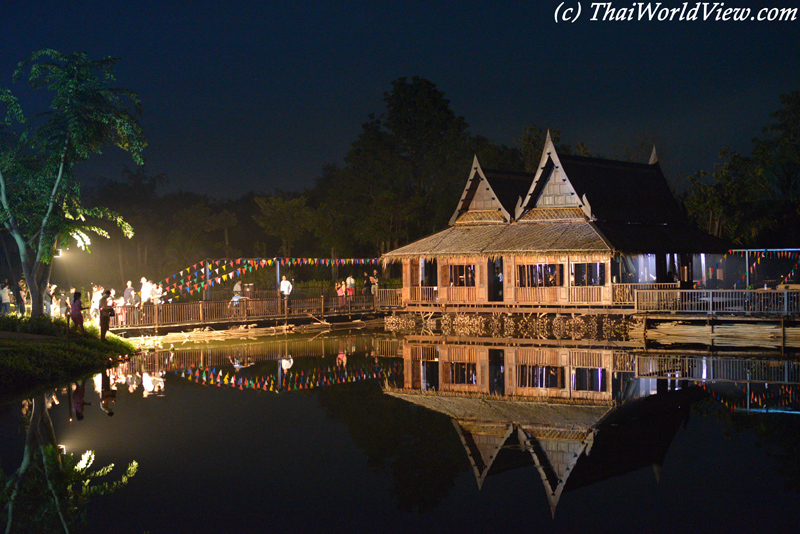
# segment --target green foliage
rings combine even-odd
[[[42,314],[42,297],[50,269],[48,265],[59,242],[65,243],[73,236],[81,247],[89,244],[88,233],[108,234],[92,220],[109,220],[119,225],[124,235],[130,236],[133,229],[116,214],[106,208],[84,208],[81,202],[80,187],[72,172],[74,165],[100,153],[106,145],[115,145],[129,152],[136,163],[142,163],[141,153],[147,144],[136,116],[141,112],[141,104],[137,95],[131,91],[114,87],[113,69],[118,60],[114,58],[90,60],[84,52],[65,54],[49,49],[35,52],[18,66],[13,77],[15,82],[24,79],[32,89],[47,92],[51,97],[48,111],[34,115],[33,121],[26,117],[18,101],[8,89],[0,87],[0,101],[6,110],[0,137],[0,221],[17,246],[24,276],[30,288],[34,314]]]
[[[67,525],[72,529],[80,529],[85,523],[85,515],[86,507],[91,497],[113,493],[126,485],[138,470],[138,463],[133,460],[120,479],[112,482],[99,480],[109,475],[114,466],[110,465],[95,471],[90,470],[95,456],[93,451],[86,451],[78,461],[72,454],[61,455],[51,446],[46,446],[43,454],[38,450],[34,451],[33,465],[41,465],[46,461],[52,490],[48,487],[48,482],[42,469],[29,469],[23,479],[20,490],[14,501],[14,518],[11,533],[35,533],[64,531],[54,499],[53,491],[58,499],[58,507],[63,515]],[[10,488],[5,487],[11,478],[0,472],[0,487],[6,489],[0,495],[0,519],[5,526],[7,522],[7,504],[11,494]]]
[[[780,97],[782,107],[771,114],[772,122],[763,128],[763,138],[754,138],[752,156],[748,157],[723,149],[720,153],[720,162],[712,173],[702,171],[690,177],[691,185],[685,196],[685,204],[690,215],[700,227],[713,234],[724,237],[744,246],[800,246],[800,92],[795,91]]]
[[[271,196],[267,197],[255,197],[254,199],[261,212],[253,217],[266,234],[281,240],[280,255],[286,257],[291,257],[294,245],[310,227],[310,217],[311,213],[307,206],[305,197],[300,197],[285,199],[278,196]]]
[[[768,220],[763,216],[766,208],[762,194],[766,185],[758,172],[753,160],[724,148],[719,155],[721,163],[717,164],[713,173],[701,171],[689,177],[691,185],[686,194],[685,205],[690,216],[700,228],[708,233],[742,245],[750,244],[768,224]]]

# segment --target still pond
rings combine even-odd
[[[679,351],[657,360],[638,359],[619,350],[573,353],[562,345],[514,351],[489,348],[482,363],[480,347],[450,347],[436,337],[408,339],[378,332],[274,339],[180,347],[135,358],[117,368],[56,390],[57,403],[50,410],[58,442],[71,454],[96,451],[96,466],[116,465],[109,478],[118,479],[131,461],[139,462],[139,472],[118,492],[93,498],[87,509],[87,531],[116,533],[321,532],[792,532],[800,529],[800,385],[796,360],[758,353],[727,358],[691,357]],[[24,441],[20,400],[0,406],[0,467],[8,474],[20,465]],[[540,392],[534,403],[524,395],[533,389]]]

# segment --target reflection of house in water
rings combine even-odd
[[[431,342],[422,342],[424,336],[410,336],[420,341],[406,343],[402,348],[405,365],[405,387],[409,389],[434,389],[445,392],[484,393],[533,398],[541,398],[608,403],[612,401],[612,380],[615,373],[631,373],[633,369],[633,357],[626,352],[606,349],[583,349],[553,346],[553,347],[437,344],[434,337]]]
[[[543,486],[553,515],[563,493],[646,467],[652,468],[657,482],[670,444],[680,426],[687,421],[691,404],[706,394],[698,388],[690,388],[635,400],[621,406],[550,403],[462,395],[422,394],[406,391],[390,391],[391,395],[451,417],[473,470],[480,489],[488,477],[512,469],[534,466]]]
[[[489,339],[460,342],[453,338],[408,335],[401,348],[404,361],[404,389],[386,391],[391,395],[450,417],[471,465],[480,489],[490,476],[512,469],[533,467],[543,486],[553,515],[563,493],[644,468],[652,468],[657,482],[671,442],[679,429],[689,419],[691,405],[710,394],[729,410],[765,398],[765,390],[780,390],[783,396],[771,397],[772,408],[785,406],[785,400],[797,396],[800,379],[800,363],[772,357],[742,358],[632,353],[602,348],[572,348],[553,343],[500,345]]]

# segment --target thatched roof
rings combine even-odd
[[[613,252],[613,248],[604,240],[591,223],[584,221],[560,222],[542,222],[496,226],[454,226],[388,253],[382,257],[383,261],[395,261],[405,258],[467,257],[472,256],[496,257],[505,254],[576,253]]]
[[[602,420],[614,407],[608,405],[596,406],[546,403],[539,401],[514,400],[499,398],[489,398],[485,396],[448,395],[444,393],[427,394],[409,390],[385,390],[386,394],[446,415],[462,423],[469,421],[492,422],[505,424],[510,423],[532,428],[554,430],[587,432]]]

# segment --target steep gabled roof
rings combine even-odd
[[[570,182],[579,196],[587,198],[593,219],[602,221],[647,224],[676,223],[688,222],[673,196],[659,164],[646,164],[616,161],[576,156],[561,156],[561,165]]]
[[[484,169],[484,173],[501,203],[504,207],[512,216],[529,188],[535,175],[531,173],[520,172],[502,171],[488,169]]]
[[[517,220],[526,212],[535,208],[552,207],[539,202],[542,193],[552,179],[563,183],[564,193],[569,196],[565,205],[576,205],[582,208],[585,214],[594,220],[623,223],[652,224],[675,223],[689,223],[672,195],[654,152],[648,164],[636,163],[558,154],[548,131],[538,170],[520,209],[515,213]]]
[[[507,223],[511,221],[519,199],[523,196],[534,176],[529,174],[488,170],[482,169],[475,155],[470,174],[456,209],[449,224],[453,225],[460,219],[465,220],[468,213],[479,214],[479,216],[468,217],[470,223]],[[483,216],[489,212],[498,215],[494,217]]]
[[[453,424],[468,455],[479,489],[482,485],[500,451],[513,431],[513,425],[509,422],[498,423],[490,422],[462,421],[451,419]]]

